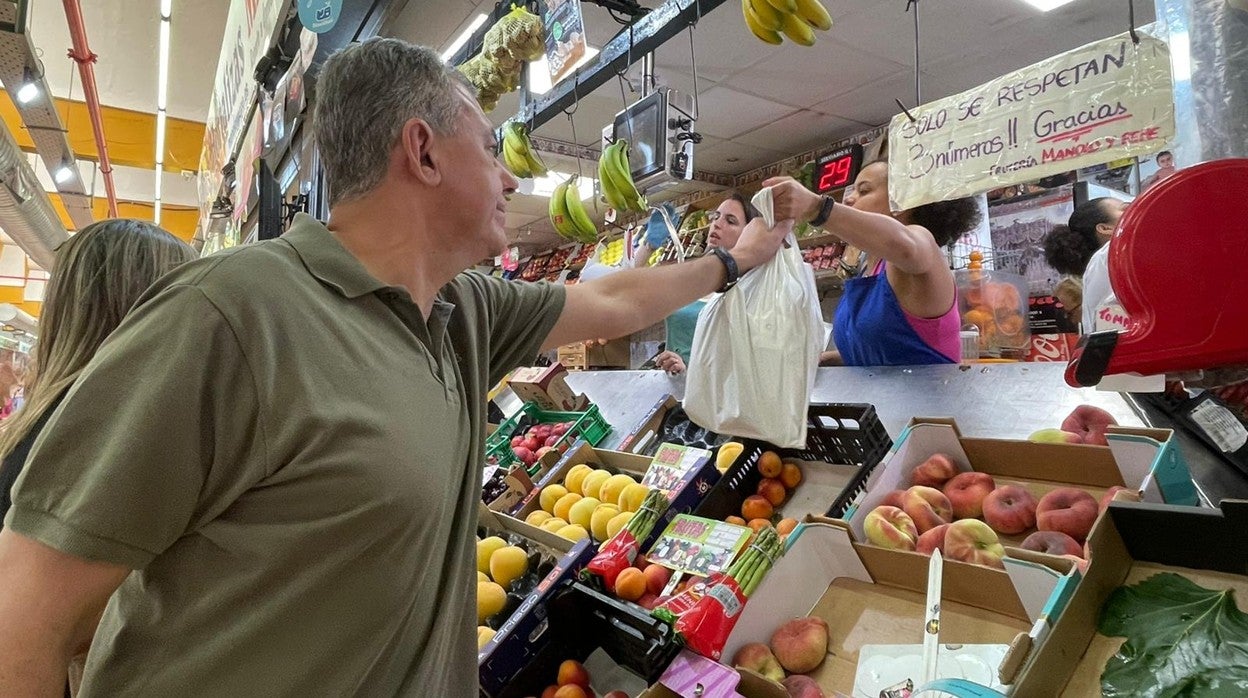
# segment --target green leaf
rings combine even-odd
[[[1144,697],[1248,696],[1248,615],[1238,610],[1232,592],[1208,590],[1177,574],[1163,572],[1134,586],[1117,588],[1103,607],[1098,629],[1103,635],[1127,637],[1117,654],[1109,660],[1101,677],[1102,692],[1105,697],[1121,696]]]

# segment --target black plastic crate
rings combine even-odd
[[[1181,388],[1175,389],[1171,384],[1165,392],[1132,394],[1138,401],[1163,413],[1175,424],[1181,427],[1202,442],[1213,453],[1242,472],[1248,475],[1248,445],[1241,446],[1238,450],[1225,452],[1203,422],[1211,421],[1229,424],[1237,422],[1244,427],[1248,425],[1238,414],[1212,391],[1204,390],[1193,397]]]
[[[693,514],[706,518],[720,519],[739,514],[742,502],[755,492],[762,477],[756,466],[763,452],[769,450],[776,452],[783,458],[792,458],[809,462],[822,462],[840,466],[856,466],[857,470],[848,483],[828,504],[826,516],[840,518],[866,486],[869,475],[892,448],[892,441],[871,404],[832,403],[811,405],[808,410],[806,447],[799,449],[781,449],[762,441],[744,440],[745,449],[717,485],[709,493]]]
[[[497,698],[516,698],[539,695],[545,687],[554,683],[560,663],[569,659],[583,662],[600,647],[618,664],[630,670],[651,685],[657,681],[682,647],[671,625],[650,616],[649,612],[639,606],[610,597],[580,583],[569,583],[556,593],[548,605],[550,641],[500,694]]]

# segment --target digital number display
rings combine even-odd
[[[816,162],[814,174],[815,191],[820,194],[824,194],[834,190],[844,188],[853,182],[858,172],[862,157],[862,147],[858,145],[852,145],[819,158]]]

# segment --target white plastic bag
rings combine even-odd
[[[743,276],[734,288],[710,301],[701,311],[692,344],[684,404],[685,411],[696,424],[719,433],[764,440],[781,447],[800,448],[805,446],[807,408],[815,380],[819,354],[824,344],[824,328],[812,269],[804,263],[795,237],[789,232],[787,243],[771,261]],[[771,216],[769,195],[765,208],[759,207],[766,220]]]

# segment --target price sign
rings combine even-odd
[[[725,571],[746,544],[751,534],[750,529],[725,522],[680,514],[668,526],[652,547],[648,557],[649,561],[675,570],[700,576],[708,576],[712,573]]]
[[[863,156],[863,147],[858,144],[852,144],[816,159],[814,175],[815,193],[823,194],[846,187],[852,183],[858,174]]]

